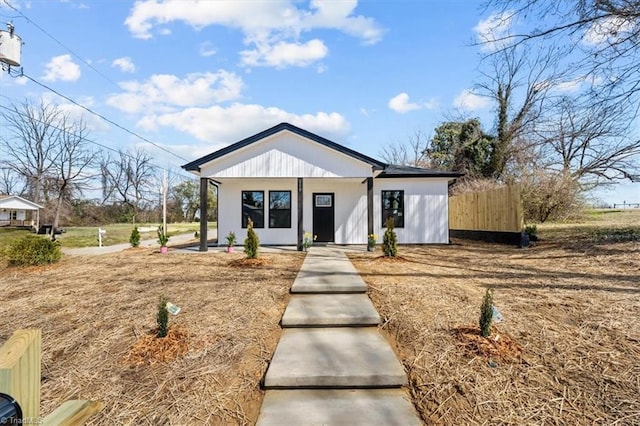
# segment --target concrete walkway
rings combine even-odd
[[[81,256],[84,255],[97,255],[120,252],[131,247],[129,243],[123,243],[99,247],[98,246],[90,247],[70,248],[64,247],[64,241],[62,236],[62,251],[64,254]],[[195,245],[198,244],[198,239],[194,237],[194,233],[188,233],[186,234],[174,235],[170,237],[168,245],[171,249],[171,245],[180,245],[191,242]],[[156,237],[152,239],[141,240],[140,247],[151,248],[160,247]],[[213,239],[217,238],[217,230],[213,229],[208,231],[208,238]]]
[[[407,386],[407,376],[389,344],[376,329],[381,319],[366,294],[367,287],[341,248],[312,246],[291,288],[292,295],[282,319],[284,330],[264,379],[266,394],[257,423],[258,426],[283,425],[416,425],[422,424],[403,386]]]

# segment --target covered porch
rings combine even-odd
[[[0,226],[5,227],[16,227],[31,228],[37,230],[40,224],[40,210],[42,206],[18,196],[0,195]]]

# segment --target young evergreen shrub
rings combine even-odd
[[[486,337],[490,337],[490,329],[493,318],[493,312],[492,293],[490,289],[487,289],[484,296],[483,301],[481,308],[481,312],[479,320],[479,324],[482,336]]]
[[[41,265],[54,263],[60,260],[61,256],[60,244],[47,238],[43,238],[35,235],[28,235],[13,242],[6,251],[6,255],[9,265],[16,266],[24,266]]]
[[[383,241],[382,248],[385,256],[394,257],[397,253],[397,236],[394,230],[394,219],[389,217],[386,223],[386,230],[383,236]]]
[[[166,305],[168,301],[166,297],[162,296],[161,295],[157,308],[158,309],[156,318],[157,322],[157,332],[156,336],[160,338],[166,337],[168,333],[168,310]]]
[[[259,239],[253,228],[253,223],[251,219],[248,219],[247,232],[247,236],[244,242],[244,251],[248,258],[253,259],[257,258],[258,255]]]
[[[140,244],[140,237],[141,239],[140,233],[137,226],[135,226],[130,235],[129,242],[132,247],[138,247]]]

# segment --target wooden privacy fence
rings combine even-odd
[[[80,400],[67,401],[43,419],[40,415],[41,363],[41,329],[28,329],[15,331],[0,349],[0,392],[8,395],[15,399],[21,407],[23,417],[20,424],[69,425],[83,425],[88,418],[102,409],[103,404],[99,402]]]
[[[522,230],[524,226],[522,201],[519,186],[514,185],[485,191],[457,195],[449,197],[449,221],[450,233],[452,237],[479,239],[500,242],[519,243]]]

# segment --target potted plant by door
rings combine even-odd
[[[157,231],[158,237],[158,242],[160,245],[160,252],[164,254],[166,254],[168,251],[167,245],[169,238],[164,231],[163,227],[161,226],[160,226]]]
[[[236,241],[236,236],[234,232],[230,231],[225,238],[226,238],[227,244],[227,252],[229,253],[233,253],[234,251],[234,247],[233,247]]]
[[[367,250],[371,252],[375,251],[375,246],[377,242],[377,235],[375,234],[370,234],[368,235]]]

